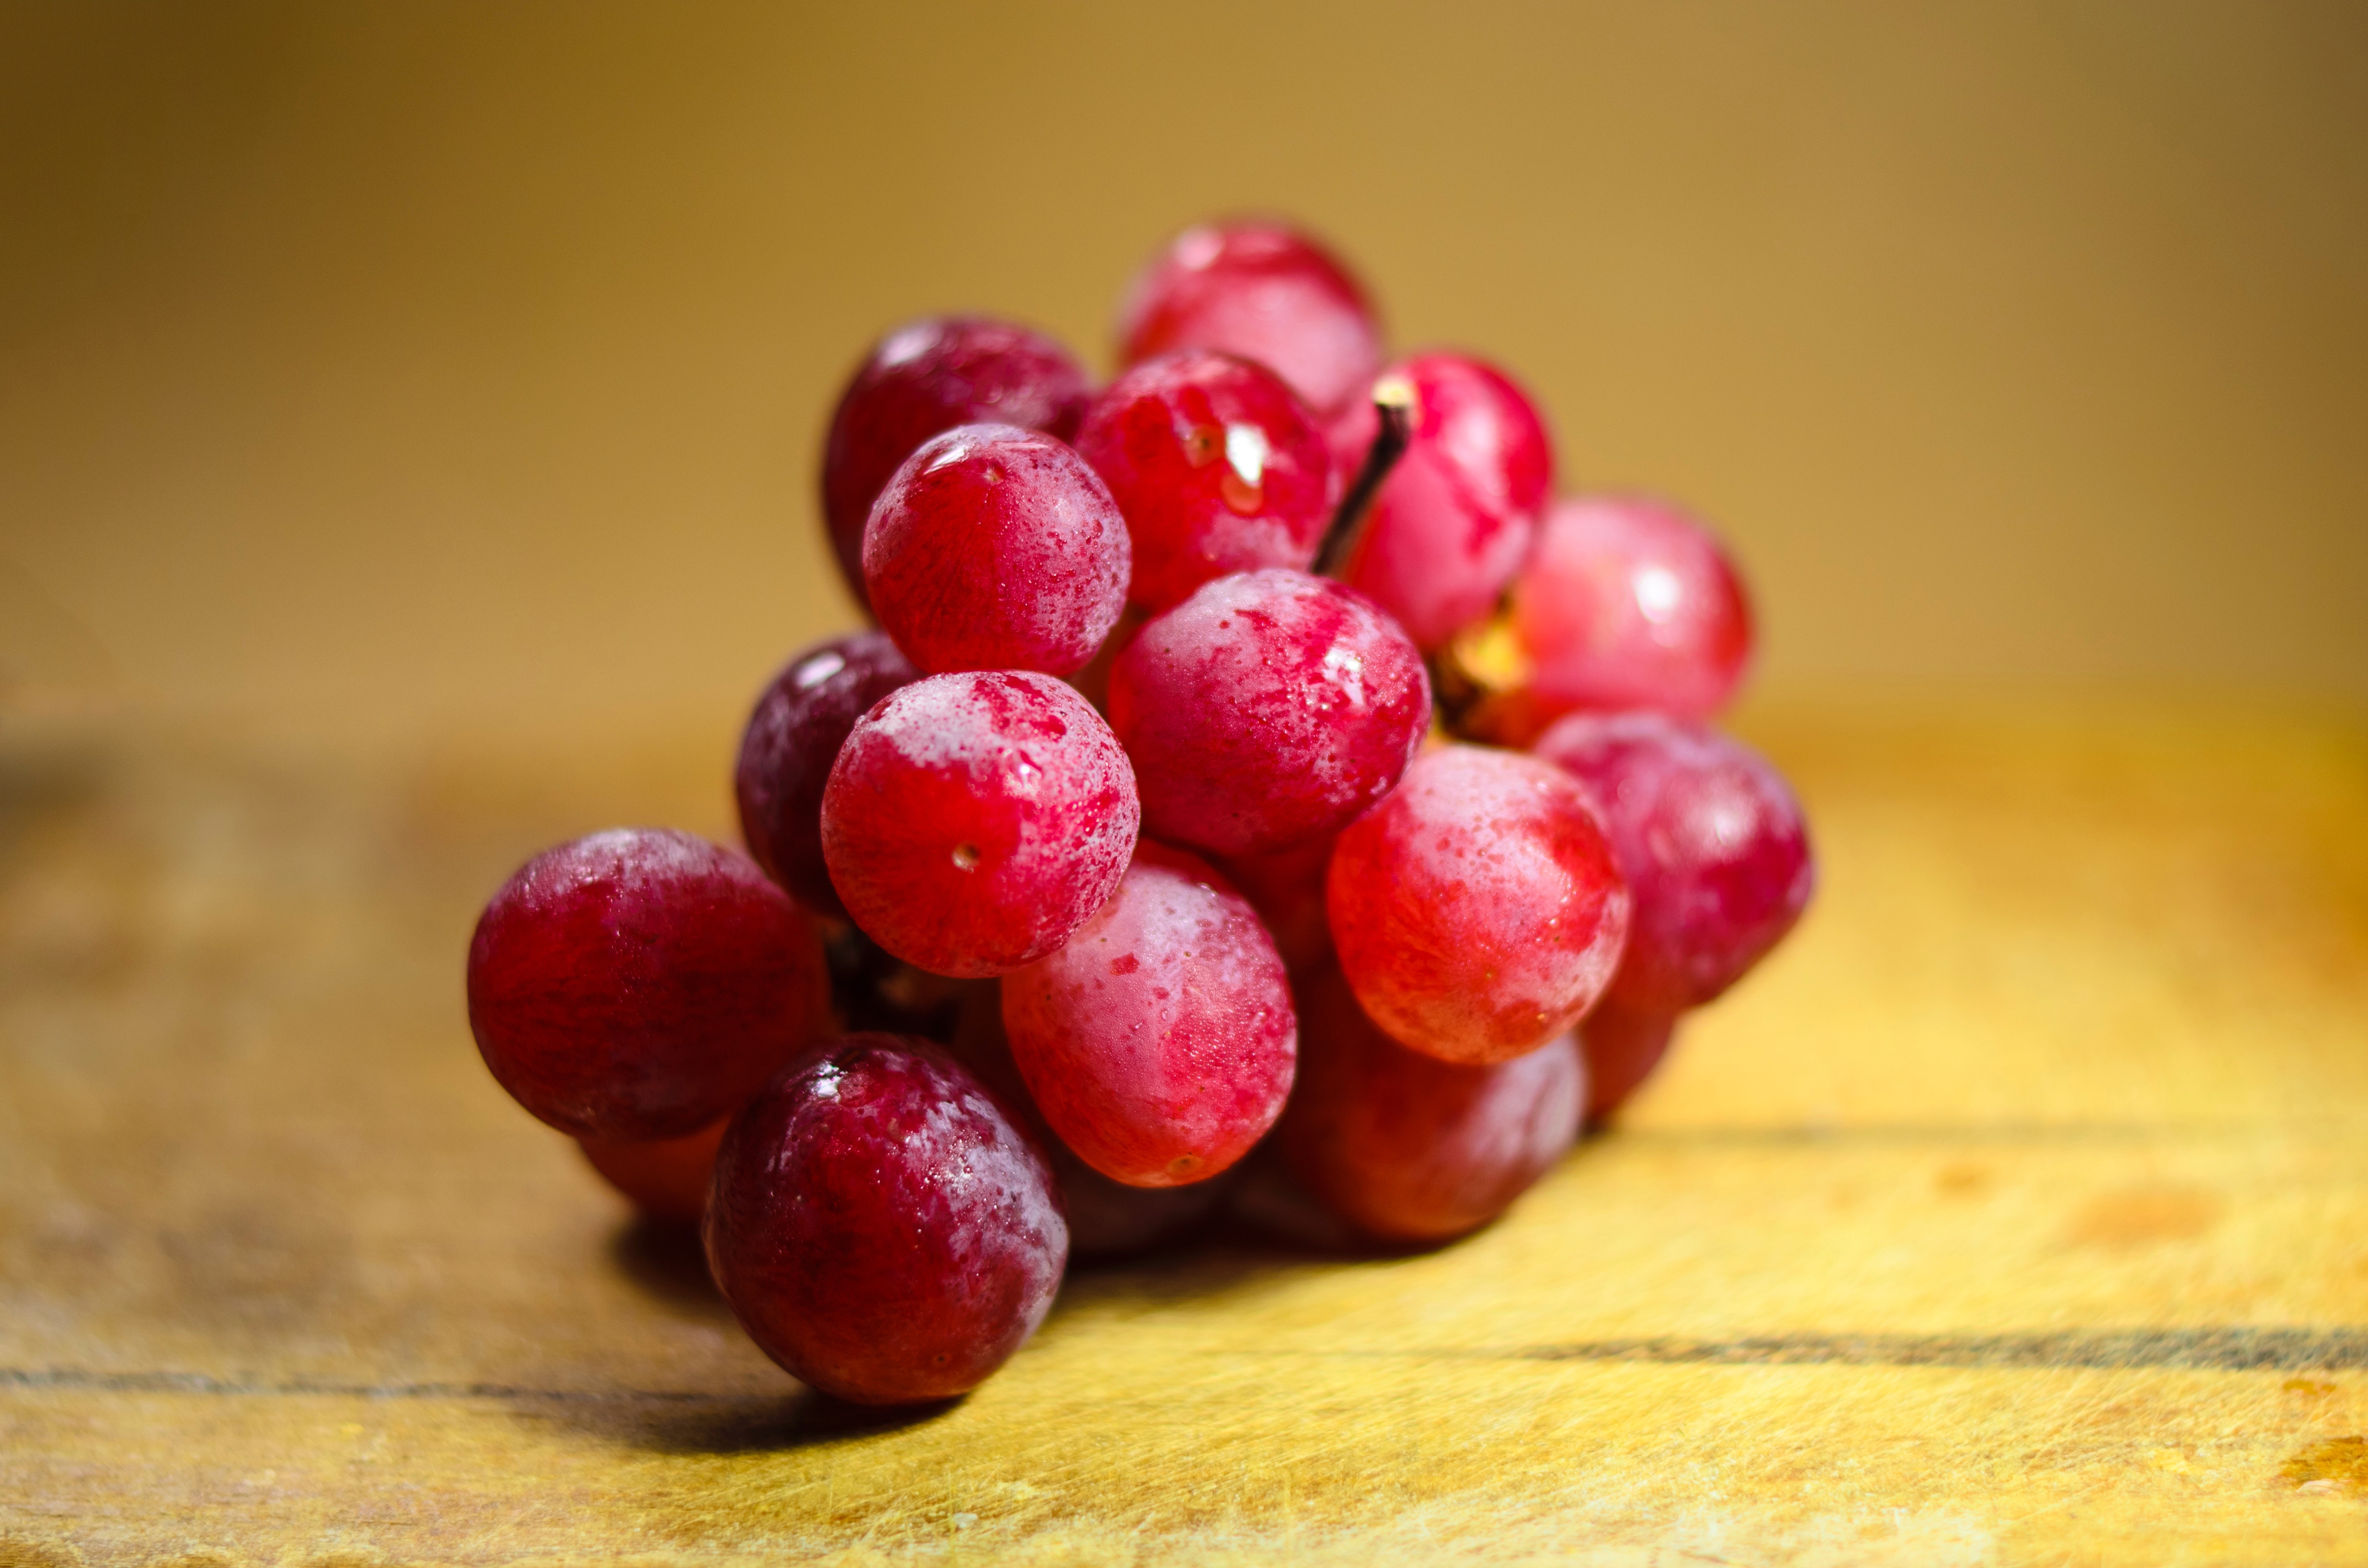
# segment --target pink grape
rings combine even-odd
[[[688,1136],[729,1112],[817,1035],[828,1004],[822,945],[811,923],[750,859],[683,832],[619,828],[560,845],[531,858],[488,902],[472,940],[466,971],[469,1019],[483,1058],[497,1081],[535,1117],[579,1139],[640,1142]]]
[[[1672,1013],[1710,1001],[1730,987],[1791,929],[1814,892],[1816,872],[1801,806],[1780,774],[1752,749],[1698,723],[1651,713],[1568,715],[1545,733],[1535,754],[1569,772],[1588,794],[1635,898],[1634,919],[1612,994],[1630,1008]]]
[[[1386,1240],[1429,1244],[1465,1233],[1498,1216],[1570,1148],[1579,1126],[1587,1074],[1572,1039],[1565,1034],[1515,1059],[1487,1065],[1458,1065],[1402,1046],[1373,1026],[1337,971],[1326,969],[1301,985],[1304,1067],[1277,1136],[1290,1170],[1314,1197],[1362,1231]]]
[[[1011,1055],[1003,1019],[999,983],[967,995],[947,1050],[974,1074],[1045,1153],[1061,1193],[1069,1225],[1072,1258],[1114,1258],[1140,1253],[1175,1237],[1208,1216],[1229,1187],[1232,1171],[1213,1179],[1176,1187],[1144,1187],[1121,1183],[1094,1169],[1064,1143],[1046,1124]]]
[[[1136,767],[1146,831],[1162,839],[1224,855],[1266,854],[1334,831],[1389,790],[1404,771],[1429,724],[1430,687],[1418,653],[1399,628],[1362,596],[1328,580],[1276,568],[1219,578],[1144,625],[1115,662],[1110,691],[1110,722]]]
[[[825,515],[836,556],[851,591],[868,606],[861,563],[862,537],[876,496],[905,458],[927,438],[960,425],[988,422],[1041,429],[1064,440],[1075,434],[1088,399],[1085,372],[1061,345],[1027,328],[986,318],[951,316],[915,321],[887,335],[871,350],[849,381],[834,414],[825,444],[822,484]]]
[[[1111,730],[1076,691],[1048,676],[1024,672],[974,672],[927,677],[891,694],[854,725],[829,776],[822,802],[822,848],[834,886],[854,923],[890,953],[930,972],[961,978],[985,977],[1020,968],[1061,946],[1115,891],[1133,850],[1140,817],[1134,778]]]
[[[1188,228],[1148,264],[1131,284],[1120,311],[1121,360],[1130,365],[1175,349],[1193,347],[1219,350],[1264,364],[1284,378],[1317,413],[1333,413],[1361,392],[1382,359],[1381,333],[1364,290],[1340,262],[1311,238],[1277,224],[1239,222]]]
[[[1104,483],[1075,451],[1053,437],[1008,426],[970,425],[933,437],[917,448],[889,481],[875,502],[863,540],[863,571],[873,613],[913,664],[927,673],[1021,668],[1066,676],[1087,665],[1115,625],[1125,601],[1132,555],[1126,523]]]
[[[824,861],[820,833],[821,801],[831,767],[854,722],[882,698],[919,677],[886,634],[869,631],[815,644],[789,662],[762,692],[744,733],[735,770],[735,796],[742,833],[752,858],[806,908],[829,917],[845,915]]]
[[[1003,1016],[1012,1055],[1048,1125],[1088,1165],[1117,1181],[1138,1187],[1168,1187],[1201,1181],[1229,1167],[1263,1136],[1281,1112],[1292,1079],[1297,1029],[1283,964],[1250,904],[1200,858],[1144,840],[1116,893],[1060,949],[1002,979]]]
[[[1630,922],[1630,895],[1583,793],[1567,775],[1533,756],[1449,744],[1423,753],[1391,796],[1340,834],[1328,871],[1327,903],[1339,967],[1368,1015],[1400,1043],[1452,1062],[1485,1065],[1520,1056],[1570,1028],[1610,984]]]
[[[1329,515],[1335,490],[1330,451],[1322,428],[1285,382],[1260,364],[1205,350],[1185,350],[1146,361],[1127,371],[1094,400],[1076,439],[1076,449],[1105,481],[1124,517],[1134,551],[1130,602],[1154,611],[1168,608],[1214,576],[1267,566],[1308,567]]]
[[[1580,1025],[1579,1039],[1588,1074],[1585,1124],[1595,1127],[1607,1119],[1638,1090],[1662,1061],[1673,1040],[1679,1016],[1671,1012],[1632,1009],[1622,1005],[1616,997],[1606,997]]]
[[[1269,854],[1218,858],[1216,867],[1248,900],[1266,926],[1286,965],[1294,975],[1310,971],[1330,960],[1332,949],[1325,886],[1336,835],[1325,835]]]
[[[1489,612],[1530,551],[1534,529],[1551,492],[1554,465],[1551,437],[1529,397],[1499,369],[1468,355],[1430,352],[1402,361],[1384,373],[1411,390],[1407,448],[1377,493],[1343,577],[1398,619],[1418,645],[1431,650]],[[1378,416],[1369,401],[1350,408],[1332,427],[1337,463],[1349,474],[1361,463],[1378,428]]]
[[[1743,676],[1754,642],[1751,616],[1739,577],[1715,538],[1693,519],[1666,504],[1636,498],[1587,497],[1559,500],[1547,512],[1534,552],[1511,588],[1512,628],[1531,670],[1529,687],[1543,722],[1570,710],[1648,709],[1696,719],[1706,718],[1725,706]]]
[[[778,1078],[734,1117],[718,1154],[703,1235],[711,1269],[726,1301],[757,1345],[796,1378],[846,1400],[883,1405],[950,1398],[971,1390],[999,1368],[1043,1321],[1064,1273],[1068,1247],[1066,1225],[1045,1159],[975,1079],[936,1045],[890,1034],[846,1035]]]

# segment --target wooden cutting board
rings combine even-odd
[[[510,1107],[476,1063],[461,1010],[461,954],[478,903],[514,862],[542,843],[614,821],[668,821],[723,833],[725,738],[712,734],[521,761],[446,756],[367,769],[276,760],[261,749],[89,723],[0,729],[0,1563],[689,1562],[1906,1563],[2368,1562],[2368,733],[2315,719],[2094,710],[1945,718],[1796,712],[1753,727],[1812,808],[1825,886],[1792,945],[1689,1029],[1671,1065],[1614,1132],[1589,1141],[1494,1230],[1432,1255],[1345,1258],[1224,1236],[1167,1259],[1075,1274],[1045,1330],[995,1381],[955,1408],[908,1422],[860,1417],[803,1394],[741,1338],[679,1239],[635,1226],[563,1142]]]

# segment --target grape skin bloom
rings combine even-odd
[[[1008,426],[973,424],[934,437],[916,449],[881,492],[864,533],[863,569],[872,609],[899,649],[925,673],[1013,668],[1066,676],[1088,664],[1114,627],[1125,602],[1133,556],[1126,523],[1102,479],[1072,449],[1053,437]]]
[[[1127,366],[1179,348],[1197,347],[1226,352],[1268,366],[1286,381],[1319,415],[1334,415],[1362,391],[1382,360],[1382,335],[1365,290],[1340,261],[1312,238],[1280,225],[1256,222],[1198,225],[1180,233],[1131,282],[1120,309],[1121,359]]]
[[[1419,653],[1399,628],[1360,595],[1327,579],[1277,568],[1218,578],[1142,628],[1113,665],[1110,701],[1110,722],[1136,765],[1147,832],[1162,840],[1226,856],[1270,853],[1335,831],[1388,791],[1404,772],[1429,723],[1429,684]]]
[[[1635,914],[1627,950],[1611,990],[1631,1008],[1671,1013],[1711,1001],[1736,983],[1793,926],[1815,891],[1816,870],[1801,806],[1780,774],[1752,749],[1703,725],[1659,714],[1571,714],[1545,732],[1535,754],[1571,773],[1589,797],[1635,897]]]
[[[1291,1089],[1296,1055],[1296,1022],[1283,963],[1248,902],[1198,858],[1144,840],[1114,896],[1058,950],[1002,980],[1004,1019],[1013,1057],[1047,1123],[1074,1152],[1105,1176],[1135,1187],[1167,1187],[1206,1180],[1237,1162],[1274,1123]]]
[[[825,522],[842,574],[860,603],[869,607],[861,562],[862,538],[874,501],[895,470],[923,440],[960,425],[990,422],[1040,429],[1065,441],[1076,433],[1089,394],[1087,375],[1063,346],[1026,327],[985,317],[947,316],[913,321],[883,335],[855,371],[837,405],[825,440],[821,483]]]
[[[1276,1137],[1292,1172],[1311,1195],[1357,1227],[1380,1239],[1430,1244],[1465,1233],[1500,1215],[1570,1148],[1580,1125],[1587,1072],[1568,1035],[1509,1061],[1486,1065],[1458,1065],[1405,1048],[1372,1025],[1337,971],[1326,968],[1301,986],[1304,1070]]]
[[[470,1026],[488,1069],[516,1100],[541,1120],[577,1138],[635,1142],[688,1136],[729,1112],[814,1037],[827,1008],[827,976],[819,937],[809,919],[747,858],[677,830],[617,828],[558,846],[529,859],[488,902],[472,937],[466,971]]]
[[[847,1035],[774,1081],[734,1117],[718,1153],[703,1237],[712,1274],[735,1316],[762,1350],[799,1380],[858,1403],[894,1404],[950,1398],[967,1392],[997,1369],[1041,1324],[1058,1288],[1068,1256],[1068,1231],[1045,1159],[974,1078],[939,1047],[903,1036]]]
[[[1093,402],[1077,438],[1077,450],[1107,483],[1125,518],[1134,554],[1129,602],[1153,611],[1168,608],[1214,576],[1268,566],[1308,567],[1331,511],[1337,485],[1325,433],[1289,386],[1265,367],[1216,352],[1190,350],[1160,357],[1127,370]]]
[[[957,978],[984,978],[1020,967],[1060,947],[1114,892],[1133,851],[1141,814],[1133,771],[1110,728],[1075,690],[1047,675],[1002,670],[928,676],[888,696],[854,726],[831,771],[822,805],[823,850],[834,886],[856,925],[889,952],[926,971]]]
[[[844,909],[829,879],[821,846],[820,804],[831,767],[854,722],[882,698],[919,676],[886,634],[874,631],[821,642],[792,658],[768,685],[751,713],[735,766],[734,792],[742,833],[752,858],[806,908],[825,916],[844,917]]]
[[[1611,983],[1628,930],[1631,898],[1609,847],[1577,782],[1551,765],[1521,754],[1450,744],[1418,756],[1394,794],[1339,835],[1328,870],[1327,904],[1339,966],[1368,1016],[1400,1043],[1451,1062],[1485,1064],[1523,1054],[1574,1026]]]

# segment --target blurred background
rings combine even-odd
[[[2080,689],[2368,704],[2368,7],[2353,3],[1272,5],[131,5],[6,1],[0,24],[0,704],[115,703],[344,747],[689,724],[726,747],[753,691],[791,648],[854,619],[823,547],[814,496],[820,433],[843,376],[873,336],[914,313],[975,307],[1043,324],[1106,369],[1113,301],[1134,266],[1174,228],[1208,214],[1266,210],[1304,220],[1363,268],[1399,345],[1459,344],[1500,359],[1543,396],[1569,486],[1652,488],[1693,504],[1730,537],[1754,583],[1764,629],[1756,700]]]

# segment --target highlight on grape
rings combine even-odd
[[[1043,1320],[1071,1257],[1142,1254],[1223,1220],[1251,1227],[1297,1214],[1369,1246],[1440,1245],[1494,1221],[1647,1079],[1693,1010],[1732,987],[1789,932],[1815,891],[1815,864],[1800,802],[1769,761],[1712,725],[1748,672],[1755,633],[1741,574],[1707,526],[1667,501],[1558,492],[1552,429],[1513,373],[1462,351],[1391,355],[1372,296],[1338,256],[1286,223],[1236,221],[1188,228],[1148,262],[1121,296],[1118,377],[1099,390],[1066,347],[1028,326],[976,316],[929,317],[888,331],[851,374],[825,439],[820,517],[848,590],[877,627],[792,653],[757,697],[733,779],[746,853],[667,829],[616,829],[552,847],[526,863],[486,904],[467,955],[469,1022],[494,1078],[653,1220],[699,1223],[715,1284],[754,1341],[795,1378],[857,1403],[956,1398],[997,1370]]]

